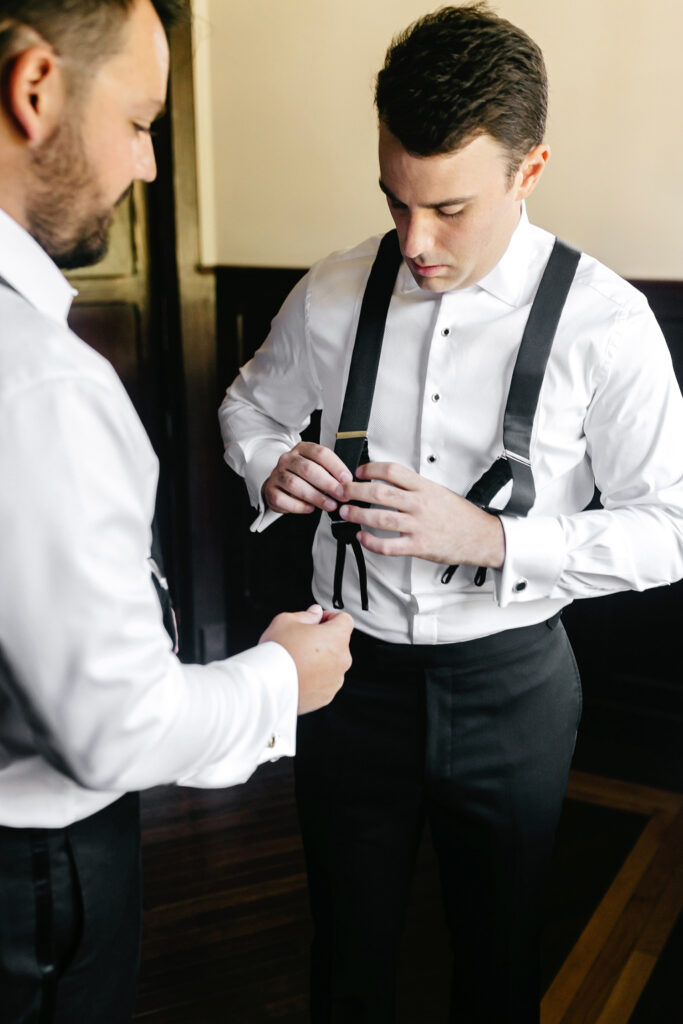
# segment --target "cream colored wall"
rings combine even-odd
[[[423,0],[194,0],[203,261],[208,265],[306,266],[333,249],[350,245],[391,225],[389,215],[377,188],[376,127],[373,106],[373,80],[392,35],[432,7]],[[605,261],[627,277],[683,279],[683,73],[679,47],[683,34],[683,5],[677,0],[497,0],[495,10],[530,32],[545,52],[551,84],[551,112],[548,135],[553,157],[529,209],[534,220]]]

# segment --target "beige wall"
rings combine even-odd
[[[388,212],[377,188],[376,129],[372,103],[373,79],[393,34],[433,6],[423,0],[194,0],[203,261],[208,265],[307,266],[322,255],[390,227]],[[497,0],[495,10],[525,28],[545,50],[551,84],[551,114],[547,136],[554,156],[529,209],[534,220],[597,256],[628,277],[683,279],[683,63],[679,54],[683,32],[683,4],[676,0]]]

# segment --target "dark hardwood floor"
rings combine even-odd
[[[283,761],[261,768],[246,785],[221,792],[162,788],[143,794],[145,897],[143,963],[135,1021],[157,1024],[260,1024],[267,1021],[302,1024],[307,1020],[307,960],[310,932],[303,858],[295,821],[291,762]],[[544,949],[545,995],[542,1024],[673,1024],[681,1019],[678,995],[681,935],[675,926],[683,899],[683,798],[676,793],[576,772],[573,776],[559,836]],[[437,1024],[447,1019],[449,950],[441,913],[433,853],[426,835],[419,860],[403,947],[399,987],[400,1024]]]

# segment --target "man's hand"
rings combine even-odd
[[[281,456],[275,468],[263,486],[262,491],[267,506],[274,511],[282,513],[309,513],[318,508],[328,511],[335,511],[343,495],[342,484],[352,480],[352,475],[339,457],[328,448],[311,442],[299,442],[294,448]]]
[[[359,467],[356,474],[361,480],[344,485],[344,501],[361,501],[384,508],[363,508],[343,504],[339,513],[344,520],[365,526],[401,534],[395,538],[381,538],[364,531],[359,532],[358,539],[366,549],[383,555],[409,555],[442,564],[468,564],[501,568],[505,557],[504,531],[498,517],[485,512],[459,495],[395,463],[369,463]]]
[[[290,654],[296,663],[299,681],[299,693],[298,714],[304,714],[329,704],[342,685],[344,676],[351,664],[349,645],[354,620],[346,613],[336,612],[325,612],[317,605],[313,605],[307,611],[295,613],[282,613],[275,617],[258,642],[274,641],[281,644]]]

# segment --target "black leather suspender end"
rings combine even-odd
[[[469,490],[465,498],[490,512],[489,503],[511,479],[512,493],[504,511],[524,517],[535,503],[535,490],[530,457],[532,430],[545,371],[559,322],[581,255],[577,250],[556,239],[528,317],[514,368],[505,410],[503,430],[503,453]],[[340,422],[334,450],[355,477],[357,467],[368,460],[367,433],[388,310],[401,258],[396,230],[383,237],[370,273],[362,303]],[[337,542],[333,603],[335,608],[343,608],[342,587],[346,547],[352,545],[358,568],[362,607],[368,609],[367,574],[362,548],[357,538],[359,527],[341,520],[337,511],[331,514],[333,534]],[[443,583],[449,583],[458,566],[447,566],[441,578]],[[475,576],[475,585],[482,586],[486,578],[486,569],[480,566]]]
[[[388,311],[398,270],[402,259],[396,231],[392,230],[383,236],[370,273],[362,302],[340,422],[334,450],[355,477],[358,466],[368,461],[367,433]],[[334,579],[333,604],[336,609],[343,609],[342,586],[346,547],[351,544],[358,568],[362,608],[368,611],[367,574],[362,547],[357,539],[358,525],[344,522],[336,511],[331,514],[333,535],[338,543]]]

